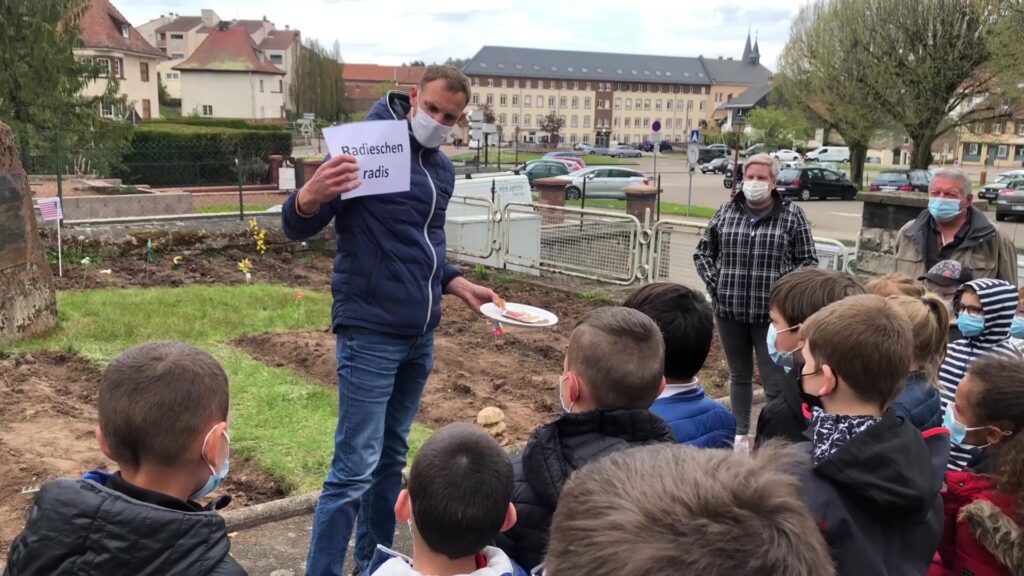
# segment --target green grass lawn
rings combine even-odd
[[[614,210],[624,211],[627,203],[623,200],[601,199],[588,199],[585,206],[586,208]],[[661,202],[661,214],[664,216],[687,216],[687,205],[668,202]],[[703,206],[692,205],[688,216],[698,218],[709,219],[713,216],[717,209]],[[581,200],[566,200],[566,206],[575,207],[580,207]]]
[[[581,158],[588,166],[597,165],[637,165],[636,159],[630,158],[615,158],[604,156],[585,155]],[[472,152],[456,154],[451,156],[451,160],[457,162],[465,162],[474,161],[477,155],[475,151]],[[501,153],[501,160],[502,164],[513,165],[516,161],[516,155],[514,151],[507,151],[503,150]],[[528,161],[540,159],[543,155],[539,153],[528,153],[520,152],[518,155],[518,162],[523,163]],[[488,155],[488,163],[492,165],[497,165],[498,157],[497,149],[491,149]],[[480,156],[482,163],[484,156],[482,150]]]
[[[155,339],[175,339],[199,346],[219,358],[231,380],[231,418],[232,448],[241,456],[254,460],[282,481],[288,490],[299,492],[314,490],[321,486],[333,451],[333,436],[337,421],[337,392],[303,379],[288,369],[270,367],[228,344],[234,338],[268,331],[324,328],[330,315],[331,295],[306,291],[301,301],[296,301],[294,289],[279,286],[254,284],[237,286],[192,286],[181,288],[98,290],[60,292],[58,298],[61,326],[51,334],[17,344],[13,351],[70,350],[102,365],[132,345]],[[431,431],[414,424],[410,439],[412,456]]]
[[[205,206],[195,207],[193,212],[197,214],[210,213],[238,213],[238,203],[234,204],[228,204]],[[244,209],[245,213],[258,212],[263,212],[275,205],[273,204],[245,204]]]

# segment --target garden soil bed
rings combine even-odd
[[[114,465],[99,452],[94,435],[97,423],[96,402],[101,372],[95,365],[72,354],[60,353],[39,353],[0,358],[0,422],[5,423],[0,430],[0,550],[5,554],[12,540],[23,527],[34,494],[21,492],[60,476],[77,477],[91,469],[110,470]],[[254,464],[232,458],[231,473],[218,493],[232,495],[231,508],[259,503],[283,497],[285,492],[279,482]]]

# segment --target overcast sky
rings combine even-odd
[[[280,28],[287,24],[301,30],[304,38],[316,38],[328,46],[339,39],[344,62],[395,64],[413,60],[442,61],[448,56],[470,58],[485,44],[542,48],[685,56],[740,57],[749,26],[759,37],[763,64],[774,70],[778,56],[787,38],[791,19],[805,0],[686,0],[658,7],[655,2],[636,3],[624,0],[553,1],[546,0],[304,0],[112,0],[119,10],[136,26],[167,12],[198,16],[202,8],[211,8],[223,19],[259,19],[265,16]]]

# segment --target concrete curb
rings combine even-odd
[[[297,516],[312,513],[315,509],[320,491],[308,493],[289,497],[235,510],[226,511],[222,515],[226,523],[228,532],[244,530],[264,524],[288,519]]]
[[[264,524],[288,519],[293,517],[312,513],[315,509],[320,492],[316,491],[272,501],[236,510],[227,511],[222,514],[229,532],[241,531],[259,526]],[[521,442],[505,447],[506,451],[512,456],[521,453],[526,443]],[[765,395],[763,389],[754,390],[752,406],[765,403]],[[728,396],[716,399],[726,407],[731,408],[730,398]]]

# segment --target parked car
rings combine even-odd
[[[840,168],[836,162],[820,162],[816,161],[807,165],[808,167],[812,167],[828,169],[838,173],[844,177],[848,177],[846,171]]]
[[[804,157],[805,161],[827,161],[844,163],[850,161],[850,152],[848,147],[834,146],[826,146],[807,152]]]
[[[728,189],[732,189],[734,177],[741,181],[743,180],[743,164],[734,164],[730,161],[728,161],[723,169],[725,169],[723,181],[723,186]]]
[[[730,162],[728,158],[723,157],[719,157],[707,163],[700,165],[700,169],[703,174],[712,173],[720,173],[725,174]]]
[[[865,162],[868,164],[881,164],[881,157],[877,156],[867,156]]]
[[[905,192],[927,192],[931,179],[931,174],[926,170],[900,169],[884,170],[876,176],[870,186],[870,191],[877,191],[892,192],[896,191]]]
[[[644,141],[644,142],[640,144],[640,150],[644,152],[652,152],[654,149],[654,145],[652,142],[648,141]]]
[[[739,152],[739,157],[746,158],[766,151],[766,147],[764,143],[759,143],[751,146]]]
[[[977,195],[979,198],[989,200],[997,200],[999,191],[1005,188],[1006,183],[1017,178],[1024,177],[1024,170],[1015,170],[1002,173],[995,177],[991,182],[987,183],[978,190]]]
[[[609,150],[609,156],[614,157],[634,157],[638,158],[642,155],[640,151],[626,144],[620,144]]]
[[[834,197],[846,200],[852,200],[858,192],[857,187],[844,176],[835,170],[818,167],[805,167],[782,170],[777,180],[776,191],[783,197],[796,197],[805,201],[814,198],[825,198]]]
[[[797,162],[802,161],[802,156],[798,153],[789,149],[780,149],[770,155],[775,159],[781,162]]]
[[[632,184],[650,184],[650,180],[641,172],[629,169],[604,167],[592,167],[570,174],[572,182],[566,186],[566,199],[578,199],[582,197],[585,182],[585,186],[587,198],[601,198],[624,199],[625,195],[622,189],[626,186]]]
[[[564,150],[549,152],[544,155],[544,158],[556,158],[560,157],[564,158],[569,157],[578,158],[583,156],[583,152]]]
[[[590,155],[599,156],[609,156],[609,148],[605,147],[593,147],[590,152]]]
[[[669,152],[673,151],[673,147],[671,143],[666,140],[662,140],[659,145],[659,152],[666,153],[664,152]]]
[[[567,164],[559,161],[547,160],[538,160],[527,163],[522,172],[528,179],[531,189],[534,187],[534,181],[538,179],[550,177],[566,176],[575,170],[570,168]]]
[[[712,145],[712,146],[700,148],[699,152],[698,163],[701,164],[707,163],[717,158],[724,158],[728,157],[728,148],[724,145]]]
[[[574,150],[582,152],[585,154],[589,154],[592,152],[593,146],[587,143],[580,143],[575,145]]]
[[[1024,218],[1024,177],[1018,177],[1007,180],[1004,184],[1004,188],[999,191],[996,202],[996,219],[1001,222],[1009,217]]]

